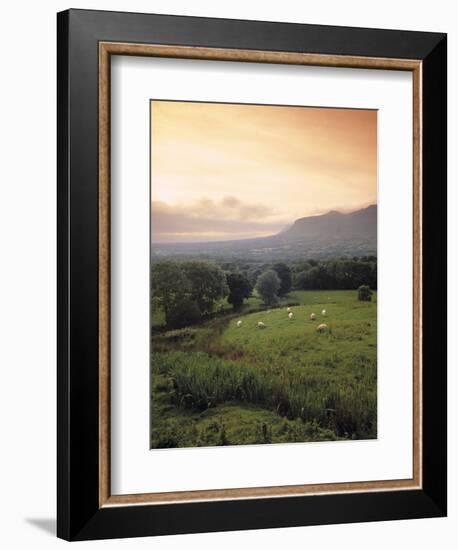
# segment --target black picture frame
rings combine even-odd
[[[446,64],[447,38],[445,34],[311,25],[79,10],[68,10],[57,15],[58,81],[57,174],[58,206],[58,403],[58,464],[57,535],[65,540],[78,540],[253,529],[445,516],[447,507],[446,463],[447,459],[446,376],[446,219],[446,132]],[[421,301],[423,324],[422,353],[422,489],[185,503],[106,507],[99,507],[99,389],[98,366],[99,343],[98,288],[98,46],[100,41],[174,45],[421,60],[422,64],[422,189],[424,209],[422,215],[422,264]]]

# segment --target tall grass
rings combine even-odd
[[[168,377],[172,392],[172,398],[175,404],[182,407],[204,410],[226,402],[252,403],[273,410],[289,419],[316,420],[323,426],[333,429],[337,435],[357,438],[374,437],[376,430],[376,398],[375,369],[365,369],[357,381],[343,378],[338,381],[323,374],[292,368],[274,369],[248,364],[242,360],[232,361],[198,351],[169,351],[165,353],[153,353],[152,370]]]

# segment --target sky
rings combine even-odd
[[[151,104],[151,229],[153,242],[199,242],[240,239],[271,235],[277,233],[301,217],[325,213],[330,210],[350,211],[376,203],[377,189],[377,111],[370,110],[161,101],[153,100]]]

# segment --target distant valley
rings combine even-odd
[[[291,225],[279,233],[264,237],[228,241],[188,243],[152,243],[152,259],[168,256],[212,258],[218,259],[227,258],[261,261],[271,261],[304,258],[321,259],[370,255],[377,255],[377,205],[373,205],[350,213],[334,211],[321,215],[299,218]]]

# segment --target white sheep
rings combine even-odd
[[[316,319],[316,315],[315,313],[311,313],[310,316],[310,320],[314,321]]]
[[[322,333],[327,332],[328,330],[328,325],[325,324],[325,323],[321,323],[323,324],[318,325],[317,330],[317,332]]]
[[[294,313],[290,312],[288,313],[288,317],[290,320],[293,319],[293,314]]]
[[[260,321],[257,323],[257,327],[261,329],[262,329],[266,328],[266,324],[265,326],[264,322]]]
[[[242,321],[240,320],[238,320],[236,324],[239,329],[242,325]]]
[[[326,316],[326,309],[323,309],[321,313],[323,315],[321,316]]]
[[[287,312],[290,313],[291,311],[291,307],[287,307]]]

